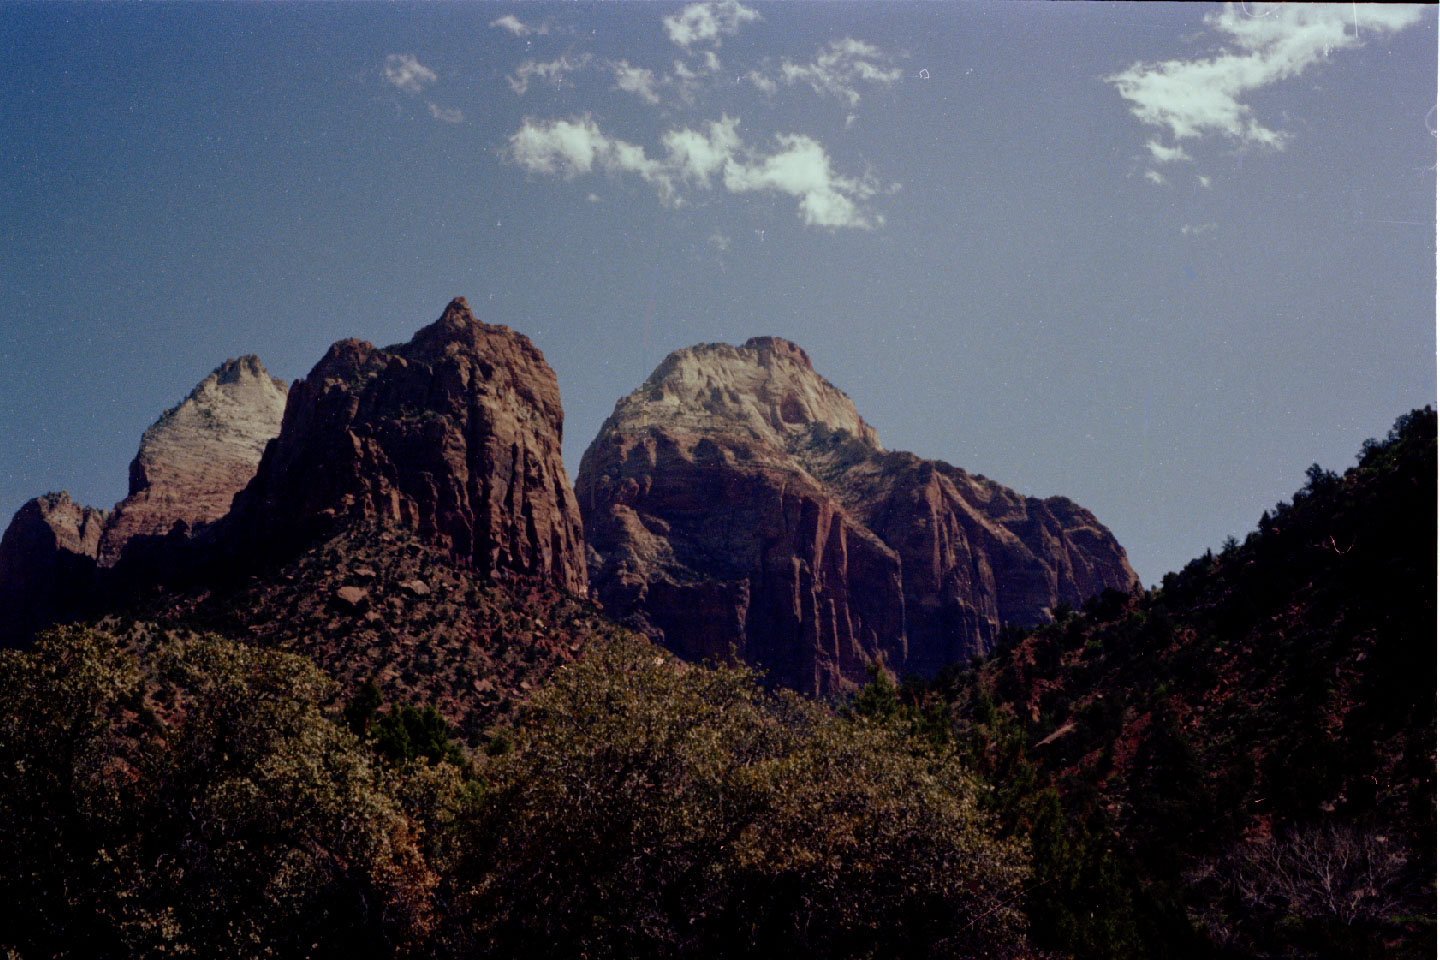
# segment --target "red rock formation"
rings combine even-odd
[[[563,417],[556,376],[526,337],[476,320],[463,299],[454,300],[435,323],[419,331],[408,344],[381,349],[353,338],[335,343],[308,376],[291,388],[279,437],[266,451],[256,475],[216,534],[223,541],[244,541],[253,549],[312,536],[346,521],[365,520],[403,524],[483,573],[541,578],[578,594],[587,590],[579,510],[560,456]]]
[[[107,516],[106,512],[74,503],[66,492],[48,494],[29,501],[18,510],[0,541],[0,647],[15,647],[27,644],[36,630],[58,621],[72,619],[86,609],[94,589],[98,545]]]
[[[234,496],[253,478],[267,442],[278,434],[288,389],[283,381],[270,377],[254,355],[226,361],[197,385],[183,402],[163,414],[143,435],[138,452],[130,466],[129,495],[114,508],[99,543],[99,561],[102,566],[114,566],[126,542],[137,535],[164,536],[180,523],[190,530],[215,521],[229,511]]]
[[[577,483],[591,554],[592,580],[608,611],[648,629],[684,657],[736,654],[770,672],[776,681],[814,695],[837,692],[864,680],[869,662],[882,660],[895,671],[929,672],[989,648],[1002,622],[1034,624],[1061,602],[1074,604],[1108,586],[1126,590],[1136,581],[1121,548],[1093,516],[1063,498],[1031,499],[946,464],[884,451],[849,399],[815,372],[803,350],[783,340],[756,337],[740,348],[715,343],[678,351],[666,359],[639,390],[622,399],[583,458]]]

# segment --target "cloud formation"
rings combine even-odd
[[[846,38],[832,41],[818,53],[815,61],[809,64],[797,64],[787,59],[781,65],[780,76],[788,86],[801,82],[809,85],[817,94],[834,96],[853,106],[860,100],[857,84],[864,83],[890,84],[899,81],[903,75],[901,69],[887,66],[888,58],[880,49],[864,41]],[[749,80],[764,92],[773,92],[773,82],[769,89],[755,78],[753,71]]]
[[[849,178],[836,173],[823,146],[808,136],[784,133],[775,137],[775,149],[768,153],[746,146],[736,132],[737,120],[727,115],[699,130],[684,128],[671,129],[662,136],[663,157],[651,158],[642,147],[605,134],[588,114],[571,120],[540,122],[528,118],[508,142],[507,153],[511,160],[529,172],[571,179],[597,171],[613,174],[632,174],[657,187],[667,202],[683,203],[679,187],[707,190],[718,187],[732,193],[769,192],[796,197],[800,219],[807,225],[869,229],[883,224],[883,218],[860,208],[859,203],[874,195],[876,189],[866,178]]]
[[[1162,174],[1155,170],[1151,169],[1145,172],[1144,176],[1146,181],[1158,186],[1164,186],[1168,185],[1168,181]]]
[[[507,14],[490,22],[490,27],[503,29],[518,37],[524,37],[532,35],[546,35],[549,31],[548,24],[544,23],[535,26],[531,26],[525,23],[512,14]]]
[[[1181,146],[1166,146],[1155,140],[1150,140],[1145,145],[1151,153],[1152,158],[1155,162],[1162,163],[1191,160],[1191,158]]]
[[[679,13],[664,18],[662,22],[670,41],[687,50],[696,43],[712,43],[719,45],[722,35],[735,35],[742,24],[761,19],[759,13],[754,10],[743,6],[736,0],[721,0],[717,2],[693,3],[683,8]]]
[[[462,123],[464,119],[463,112],[458,109],[444,107],[434,102],[427,103],[431,116],[436,119],[447,123],[454,124]]]
[[[432,70],[420,64],[415,56],[408,54],[391,54],[387,56],[383,71],[384,80],[406,93],[415,94],[422,92],[425,87],[437,81],[437,74]]]
[[[564,55],[554,61],[544,62],[528,60],[521,64],[508,80],[511,89],[518,95],[523,95],[527,92],[531,80],[536,78],[558,86],[563,82],[565,74],[588,67],[592,59],[591,54],[582,54],[575,57]]]
[[[1129,104],[1131,112],[1144,123],[1168,129],[1176,140],[1214,133],[1246,143],[1277,149],[1285,147],[1286,134],[1263,125],[1241,99],[1253,91],[1296,76],[1331,53],[1360,44],[1359,32],[1397,31],[1420,21],[1421,9],[1415,6],[1284,4],[1226,6],[1222,12],[1206,15],[1205,22],[1226,36],[1231,49],[1211,57],[1138,64],[1106,78]]]
[[[647,68],[633,67],[625,60],[611,61],[609,65],[615,76],[617,89],[634,94],[644,101],[653,105],[660,103],[660,96],[656,91],[657,79],[653,70]]]

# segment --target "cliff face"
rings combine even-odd
[[[236,499],[234,509],[216,531],[220,541],[263,547],[324,533],[343,522],[359,520],[401,524],[484,574],[533,576],[575,593],[585,593],[586,575],[579,510],[559,453],[563,418],[556,376],[526,337],[476,320],[461,298],[407,344],[381,349],[354,339],[336,342],[309,375],[292,386],[278,439],[266,450],[255,478]]]
[[[608,611],[648,628],[684,657],[736,654],[770,672],[776,681],[808,693],[832,694],[864,680],[868,663],[880,659],[896,671],[928,672],[989,648],[1002,622],[1034,624],[1061,602],[1074,604],[1107,587],[1127,589],[1136,581],[1121,548],[1091,514],[1063,498],[1031,499],[944,463],[884,451],[849,399],[815,372],[803,350],[783,340],[755,337],[742,347],[706,344],[671,354],[639,390],[622,399],[583,458],[577,481],[595,586]]]
[[[99,563],[111,567],[119,560],[125,543],[135,536],[166,536],[180,522],[188,531],[217,520],[229,511],[234,496],[253,478],[267,442],[279,433],[287,392],[285,382],[269,376],[254,355],[227,361],[199,383],[183,402],[165,413],[143,435],[137,455],[130,465],[129,495],[116,506],[99,541]]]
[[[32,499],[21,507],[0,539],[0,648],[25,645],[36,630],[58,620],[73,618],[85,609],[95,586],[97,552],[107,516],[106,512],[74,503],[66,492],[59,492]]]
[[[37,499],[17,513],[0,548],[0,643],[22,645],[47,624],[191,590],[206,592],[223,580],[254,572],[256,561],[286,560],[291,548],[305,548],[359,522],[372,527],[399,525],[481,578],[515,576],[584,596],[587,586],[581,516],[559,453],[563,418],[555,375],[527,337],[477,321],[461,299],[406,344],[382,349],[357,340],[342,340],[289,392],[251,356],[225,362],[146,432],[130,469],[130,494],[109,514],[73,504],[63,493]]]

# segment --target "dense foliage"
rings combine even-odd
[[[733,956],[895,957],[1008,955],[1021,938],[1019,900],[1027,873],[1022,850],[991,835],[968,776],[885,723],[847,722],[794,695],[768,695],[741,669],[682,668],[649,650],[615,645],[564,671],[531,704],[514,749],[485,767],[494,787],[478,817],[466,826],[456,894],[463,907],[466,954],[600,957]]]
[[[966,773],[889,723],[838,717],[797,697],[768,694],[744,670],[685,667],[640,642],[598,644],[593,654],[560,671],[531,701],[521,723],[461,768],[452,745],[423,709],[382,707],[377,688],[362,689],[342,710],[332,683],[300,658],[213,638],[169,639],[139,650],[95,629],[52,631],[29,652],[0,654],[0,829],[7,863],[0,873],[0,947],[22,956],[517,956],[592,957],[771,956],[785,949],[816,957],[1025,956],[1021,902],[1028,873],[1024,850],[995,836]]]
[[[236,958],[307,955],[316,943],[347,957],[393,956],[429,935],[434,878],[392,786],[352,735],[330,722],[319,709],[332,684],[300,658],[214,640],[174,641],[146,651],[145,663],[109,635],[76,627],[54,631],[27,653],[0,651],[0,830],[5,852],[0,877],[0,945],[27,957],[126,957],[178,954]]]
[[[914,684],[904,699],[915,715],[938,704],[954,714],[954,732],[969,763],[997,787],[991,797],[1003,828],[1030,836],[1038,891],[1029,904],[1036,940],[1085,956],[1380,956],[1434,954],[1436,473],[1435,414],[1428,408],[1401,417],[1385,441],[1369,441],[1344,477],[1312,465],[1295,499],[1266,512],[1257,531],[1165,578],[1160,589],[1130,596],[1110,592],[1028,634],[1011,632],[992,657],[930,684]]]

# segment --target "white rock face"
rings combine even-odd
[[[118,560],[125,543],[136,535],[165,535],[180,521],[189,529],[212,522],[228,512],[233,497],[254,475],[267,442],[279,434],[287,396],[287,384],[268,375],[258,358],[252,355],[226,361],[197,385],[183,402],[163,414],[143,435],[138,453],[130,466],[129,496],[116,506],[99,544],[99,564],[110,567]]]
[[[845,394],[815,372],[805,351],[791,342],[775,337],[754,337],[740,347],[720,343],[699,345],[671,353],[639,389],[619,401],[609,423],[645,429],[656,425],[678,433],[706,434],[723,422],[725,431],[748,431],[753,438],[785,449],[792,437],[809,433],[817,422],[845,432],[879,450],[878,437]]]

